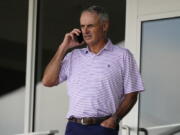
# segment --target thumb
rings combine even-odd
[[[101,126],[105,126],[104,120],[103,122],[101,122],[100,126],[101,124]]]

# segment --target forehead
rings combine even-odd
[[[91,24],[98,23],[100,18],[99,17],[97,14],[98,13],[85,11],[81,14],[80,20],[80,24]]]

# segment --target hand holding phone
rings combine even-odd
[[[76,34],[75,39],[75,40],[79,42],[80,43],[85,40],[83,38],[82,32],[77,36]]]

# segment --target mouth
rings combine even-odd
[[[85,35],[83,36],[85,40],[88,40],[92,38],[92,36],[90,35]]]

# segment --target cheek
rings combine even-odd
[[[95,34],[97,38],[102,38],[103,34],[103,32],[99,31],[98,30]]]

